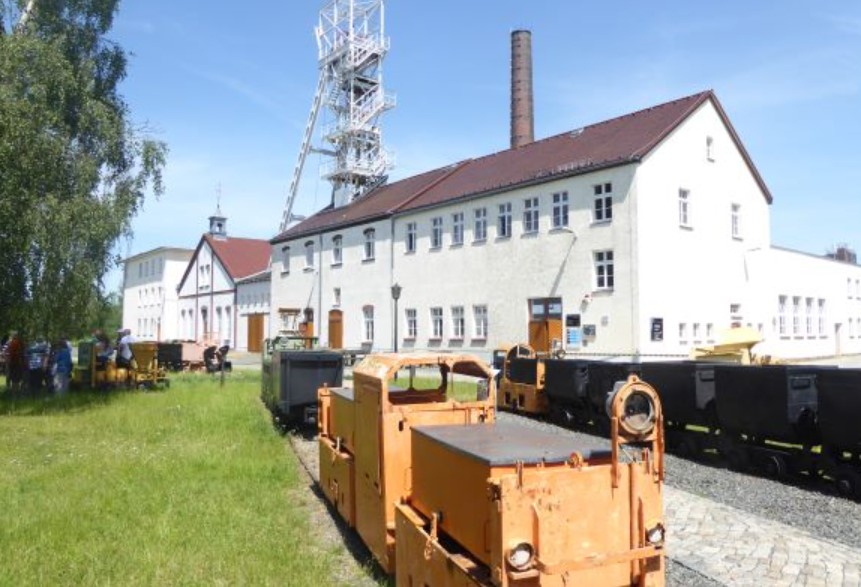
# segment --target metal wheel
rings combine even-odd
[[[846,464],[838,470],[835,479],[836,487],[840,495],[854,499],[861,500],[861,472]]]
[[[764,470],[767,475],[772,478],[779,479],[785,476],[787,472],[787,464],[785,458],[779,455],[769,455],[764,462]]]

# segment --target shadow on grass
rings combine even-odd
[[[108,405],[124,394],[131,393],[140,393],[138,390],[119,388],[104,390],[73,390],[62,396],[43,391],[39,392],[13,392],[7,389],[0,394],[0,415],[7,416],[42,416],[56,414],[64,414],[82,412]],[[147,393],[157,393],[164,390],[152,389]]]

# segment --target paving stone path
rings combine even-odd
[[[714,580],[731,586],[820,587],[861,587],[861,544],[856,548],[818,538],[804,531],[773,521],[679,490],[664,486],[664,506],[668,532],[667,555],[676,561]]]

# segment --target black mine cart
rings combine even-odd
[[[332,387],[341,387],[343,378],[343,355],[339,352],[323,350],[276,350],[264,360],[263,366],[261,395],[268,408],[280,416],[297,420],[301,419],[307,422],[316,419],[317,399],[317,389],[325,385]]]

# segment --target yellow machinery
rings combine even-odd
[[[353,368],[353,388],[321,389],[319,393],[319,413],[320,484],[324,493],[350,526],[354,527],[386,572],[393,573],[395,564],[395,504],[409,495],[411,463],[411,427],[427,424],[463,424],[494,421],[495,389],[490,367],[471,355],[435,354],[404,354],[369,355]],[[455,398],[453,380],[459,377],[472,383],[474,399],[461,401]]]
[[[152,387],[159,384],[169,384],[165,372],[164,368],[160,367],[158,361],[158,344],[155,342],[136,342],[129,345],[132,353],[132,368],[129,374],[129,383],[136,386]]]
[[[320,481],[324,494],[358,533],[387,572],[395,572],[397,586],[422,585],[428,587],[477,585],[496,586],[633,585],[664,586],[664,533],[662,503],[663,461],[662,411],[657,392],[633,376],[610,395],[611,449],[581,445],[571,438],[539,427],[495,422],[493,382],[489,368],[475,358],[462,355],[376,355],[364,359],[354,370],[355,389],[320,389]],[[481,379],[474,401],[452,400],[448,378],[456,372]],[[417,369],[433,366],[442,372],[442,385],[421,391],[412,376]],[[401,391],[393,385],[396,373],[410,371],[409,384]]]
[[[749,365],[774,364],[780,362],[767,355],[757,356],[752,351],[753,347],[763,340],[761,334],[753,328],[745,327],[729,328],[720,333],[717,343],[709,346],[692,348],[689,354],[691,360],[706,360],[712,362],[725,362]]]
[[[99,389],[120,386],[139,386],[152,387],[159,384],[169,384],[163,368],[159,366],[157,357],[158,345],[154,342],[131,343],[133,358],[131,368],[118,367],[113,360],[99,361],[96,352],[96,346],[94,342],[88,341],[79,343],[77,362],[73,369],[72,382],[76,387]]]
[[[533,348],[525,344],[516,344],[506,350],[502,367],[498,393],[499,407],[534,414],[546,414],[549,410],[548,400],[544,390],[544,363],[538,356]]]

